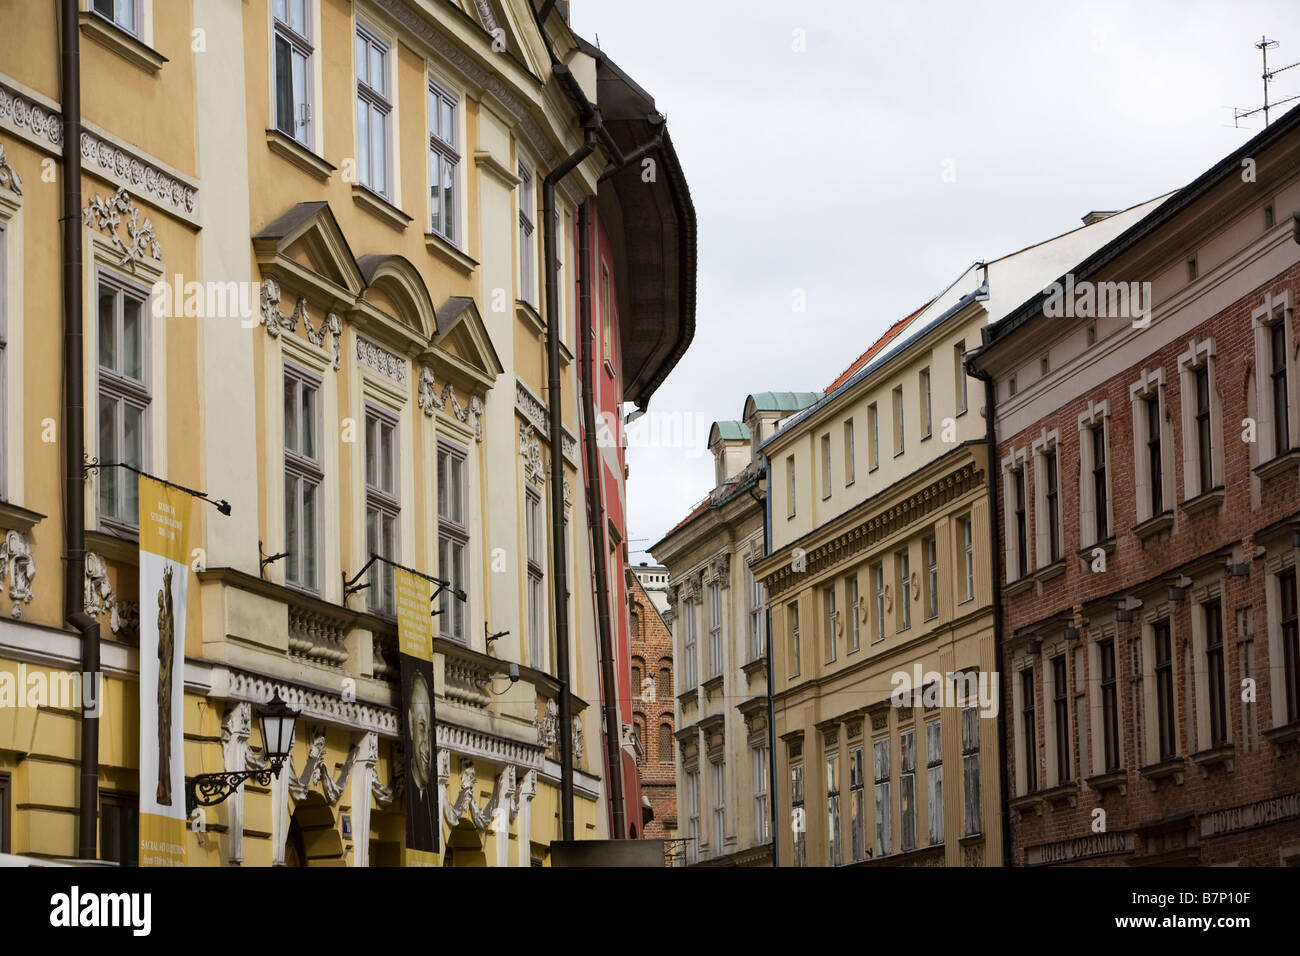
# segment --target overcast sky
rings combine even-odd
[[[1263,33],[1282,44],[1270,52],[1271,68],[1300,61],[1300,24],[1295,0],[1092,2],[925,2],[921,0],[747,0],[573,0],[572,23],[651,93],[665,116],[690,187],[698,219],[699,256],[696,331],[691,349],[651,400],[649,416],[629,429],[629,533],[633,563],[713,487],[713,469],[704,444],[712,421],[738,418],[750,392],[821,390],[891,323],[934,296],[975,259],[991,259],[1074,228],[1088,210],[1124,208],[1184,185],[1263,128],[1259,113],[1233,126],[1233,109],[1262,104],[1260,52],[1253,47]],[[638,427],[648,420],[660,435],[677,435],[668,447],[636,447]],[[1272,83],[1271,100],[1300,93],[1299,66]],[[794,312],[795,289],[806,294],[806,312]],[[800,30],[807,50],[793,50]]]

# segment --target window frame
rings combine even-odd
[[[799,615],[799,605],[797,600],[786,604],[787,616],[789,661],[787,663],[790,678],[798,678],[801,674],[801,642]]]
[[[111,24],[118,29],[140,41],[145,43],[145,19],[144,0],[107,0],[113,8],[113,13],[108,14],[99,9],[101,0],[91,0],[88,10],[99,18]],[[117,10],[120,5],[131,9],[134,22],[132,27],[118,20]]]
[[[397,203],[396,172],[393,153],[395,100],[393,92],[392,62],[393,46],[390,40],[358,18],[353,33],[354,80],[353,114],[356,125],[357,184],[392,205]],[[375,180],[373,120],[377,112],[383,123],[382,143],[384,150],[381,186],[377,188]],[[371,49],[378,49],[384,82],[383,88],[376,88],[371,81]],[[366,110],[366,143],[362,150],[359,114],[364,103]],[[362,80],[362,65],[358,61],[357,47],[362,43],[366,46],[365,69],[366,79]],[[363,156],[365,161],[364,172],[362,164]]]
[[[289,360],[282,364],[282,397],[286,398],[291,382],[295,387],[294,400],[291,406],[299,416],[303,413],[302,390],[310,388],[313,393],[311,415],[315,434],[316,456],[309,456],[300,448],[292,448],[289,437],[290,423],[285,419],[282,464],[285,488],[285,524],[284,535],[286,555],[284,573],[286,586],[317,595],[322,591],[321,562],[317,556],[312,581],[305,580],[296,557],[308,553],[309,545],[304,539],[307,524],[303,521],[303,486],[310,481],[314,485],[316,497],[310,547],[319,556],[322,537],[323,515],[322,501],[325,478],[323,455],[322,396],[323,380],[318,376]],[[300,490],[294,502],[297,513],[296,534],[290,535],[288,484],[291,478],[297,482]],[[300,434],[301,424],[301,419],[296,423],[295,432]]]
[[[400,561],[401,549],[400,419],[395,413],[367,400],[363,407],[363,450],[362,459],[366,547],[367,555],[376,554],[392,562]],[[369,573],[370,586],[367,590],[367,610],[381,616],[396,617],[396,593],[393,567],[383,561],[377,561]],[[376,478],[382,482],[384,466],[384,437],[386,431],[391,443],[392,489],[371,482],[369,471],[372,421],[375,425],[379,443],[375,464]],[[377,515],[378,551],[371,546],[370,521],[372,513]],[[386,527],[385,518],[391,525],[391,554],[383,554]]]
[[[462,158],[460,146],[461,97],[431,75],[427,78],[426,105],[428,136],[430,188],[429,224],[431,233],[447,241],[457,248],[463,248],[460,226],[460,217],[462,178]],[[447,207],[444,180],[447,169],[451,174],[450,210]],[[443,137],[443,106],[448,108],[450,114],[446,119],[451,138]],[[436,115],[438,122],[434,123],[433,106],[436,101],[437,107]],[[443,223],[439,229],[439,215]],[[434,203],[435,194],[440,198]]]
[[[534,174],[522,157],[517,164],[517,174],[519,178],[518,197],[519,286],[519,299],[536,309],[538,304],[537,287],[537,242],[534,236],[536,231],[535,224],[536,206],[534,190]]]
[[[939,615],[939,574],[937,540],[937,534],[933,531],[922,540],[922,549],[926,564],[926,600],[924,621],[928,622],[937,619]]]
[[[546,532],[545,508],[540,493],[531,487],[525,487],[526,604],[529,630],[529,658],[531,666],[549,673],[550,651],[548,636],[548,602],[545,590]],[[631,685],[634,697],[641,694],[640,681],[634,680]]]
[[[845,487],[852,486],[855,482],[856,471],[855,454],[854,421],[851,417],[844,421],[843,426]]]
[[[469,645],[468,610],[469,575],[467,570],[471,540],[469,514],[468,475],[468,454],[466,449],[440,439],[437,443],[435,454],[436,479],[438,484],[435,507],[439,576],[452,585],[443,590],[438,617],[440,636],[465,645]],[[443,511],[445,479],[451,476],[453,469],[459,474],[456,485],[460,498],[455,503],[460,513],[460,521],[451,513]],[[460,556],[459,567],[448,568],[443,556]],[[467,600],[461,601],[453,595],[456,590],[467,592]],[[450,508],[452,489],[447,489],[445,500]],[[457,633],[457,622],[462,633]]]
[[[299,31],[293,26],[290,9],[293,0],[285,0],[285,20],[276,15],[276,2],[269,4],[272,24],[271,59],[272,124],[273,128],[314,153],[316,147],[315,104],[315,72],[313,36],[314,0],[303,0],[303,30]],[[279,64],[278,45],[282,39],[289,52],[290,118],[294,128],[288,131],[281,124],[281,106],[278,73]],[[295,95],[293,69],[295,53],[303,59],[303,87],[300,103]],[[300,123],[297,114],[297,106],[305,106],[305,116]]]
[[[925,441],[932,437],[932,380],[930,367],[926,366],[919,371],[918,378],[918,384],[921,412],[921,429],[920,440]]]
[[[151,465],[152,425],[152,372],[150,360],[152,354],[151,297],[149,292],[122,276],[98,267],[94,272],[97,333],[95,364],[96,382],[93,414],[96,428],[96,450],[102,463],[109,460],[130,462],[125,452],[125,417],[120,410],[128,404],[140,413],[139,431],[140,455],[134,466],[147,473]],[[124,475],[117,469],[101,469],[95,502],[100,526],[120,534],[138,535],[138,497],[133,511],[127,507],[133,475]],[[125,301],[129,294],[139,305],[140,378],[135,378],[115,367],[107,367],[102,362],[104,348],[100,307],[105,287],[112,289],[114,294],[113,343],[115,366],[120,366],[125,344]],[[115,403],[113,454],[109,455],[103,447],[102,403],[106,397]],[[104,509],[105,485],[111,488],[114,499],[112,512]]]

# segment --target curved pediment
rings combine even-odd
[[[424,281],[416,267],[404,257],[396,254],[373,254],[360,257],[357,262],[366,287],[362,297],[370,304],[408,326],[425,343],[430,343],[439,335],[439,320]]]

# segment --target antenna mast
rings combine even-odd
[[[1245,111],[1234,109],[1234,125],[1239,125],[1238,120],[1262,111],[1264,115],[1265,127],[1269,122],[1269,83],[1278,74],[1300,65],[1300,61],[1270,71],[1267,62],[1267,50],[1279,46],[1279,41],[1269,39],[1262,35],[1260,41],[1254,44],[1255,48],[1260,50],[1262,58],[1263,106],[1251,110]],[[1285,98],[1271,105],[1277,106],[1293,100],[1300,99],[1300,95]]]

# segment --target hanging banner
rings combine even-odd
[[[406,832],[404,866],[436,866],[440,835],[434,695],[431,595],[428,582],[402,568],[394,568],[397,611],[406,773],[405,787]]]
[[[140,475],[138,488],[139,510],[140,683],[139,808],[139,866],[185,866],[186,851],[186,807],[183,737],[183,676],[189,552],[190,494]]]

